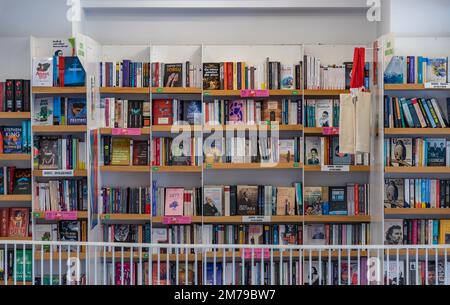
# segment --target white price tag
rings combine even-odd
[[[67,177],[73,177],[74,173],[74,171],[72,170],[43,170],[43,176],[46,177],[58,177],[62,176]]]
[[[321,170],[324,172],[349,172],[350,168],[349,165],[322,165]]]
[[[428,82],[430,83],[425,83],[425,88],[428,89],[450,89],[450,83],[440,83]]]
[[[271,216],[243,216],[243,222],[248,223],[259,223],[270,222],[271,220]]]

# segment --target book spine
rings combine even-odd
[[[5,111],[8,112],[13,112],[14,110],[14,81],[12,80],[6,80],[5,85]]]

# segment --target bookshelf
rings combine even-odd
[[[0,119],[4,120],[8,119],[10,120],[14,119],[20,120],[27,119],[31,119],[31,113],[29,112],[0,112]]]
[[[33,94],[40,95],[58,95],[62,96],[67,95],[85,95],[86,93],[86,87],[33,87],[32,90]]]

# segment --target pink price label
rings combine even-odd
[[[113,128],[112,131],[112,135],[132,135],[137,136],[141,135],[141,129],[137,128]]]
[[[78,219],[76,211],[63,211],[65,212],[60,212],[60,218],[63,220],[76,220]]]
[[[241,90],[241,97],[269,97],[269,90],[262,90],[244,89],[246,90]]]
[[[270,249],[243,249],[244,251],[244,258],[247,259],[251,259],[252,257],[256,259],[267,258],[267,260],[270,256]]]
[[[323,127],[323,135],[339,135],[339,128],[337,127]]]
[[[45,214],[45,219],[48,220],[56,220],[58,217],[58,212],[54,211],[46,211]]]
[[[192,217],[188,216],[163,216],[162,222],[167,225],[176,224],[191,224],[192,222]]]

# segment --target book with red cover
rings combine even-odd
[[[60,87],[64,87],[64,78],[65,64],[65,60],[63,56],[59,56],[58,59],[58,78],[59,78],[58,82]]]
[[[153,103],[153,125],[172,125],[173,123],[173,119],[172,114],[173,116],[172,107],[172,101],[170,100],[154,100]]]
[[[166,189],[165,204],[165,216],[183,216],[184,194],[184,189],[182,188],[168,188]]]
[[[0,211],[0,237],[7,237],[8,235],[9,214],[9,208],[1,208]]]
[[[29,112],[30,110],[30,80],[23,80],[23,111],[25,112]]]
[[[145,140],[134,140],[133,143],[133,165],[140,165],[138,166],[148,165],[148,142]]]
[[[27,237],[28,235],[29,215],[28,208],[11,208],[9,212],[9,237]]]

